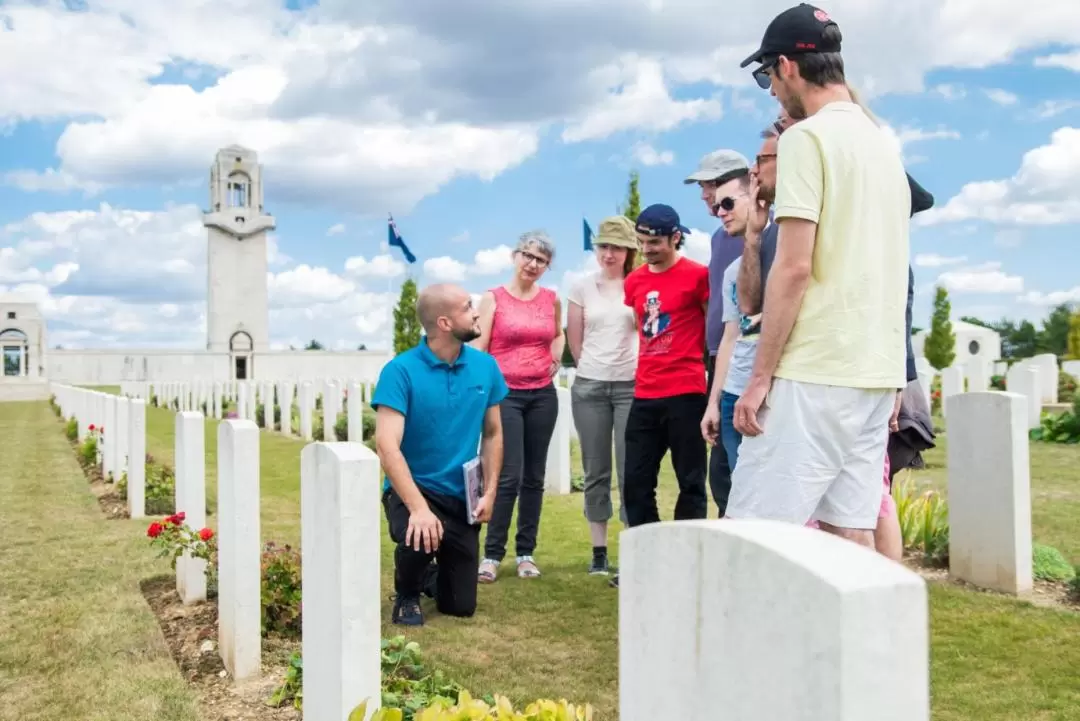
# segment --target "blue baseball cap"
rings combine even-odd
[[[672,207],[662,204],[655,204],[647,207],[639,215],[636,222],[636,231],[643,234],[653,236],[671,236],[676,230],[681,232],[684,237],[690,235],[690,230],[682,225],[678,214]]]

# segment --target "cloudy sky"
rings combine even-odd
[[[326,0],[318,4],[301,0],[168,0],[4,0],[0,5],[0,290],[38,301],[49,320],[49,345],[201,347],[205,342],[206,236],[200,220],[215,150],[235,142],[256,150],[265,167],[266,203],[279,224],[270,242],[271,329],[275,345],[301,344],[313,337],[330,347],[388,346],[391,303],[408,272],[420,282],[454,279],[476,293],[505,279],[510,245],[525,230],[543,227],[555,238],[559,253],[544,283],[559,288],[593,261],[582,252],[581,218],[595,225],[623,198],[628,170],[639,169],[643,201],[672,203],[696,230],[689,254],[705,261],[714,221],[683,178],[706,151],[729,146],[753,157],[760,129],[777,108],[737,63],[755,47],[767,22],[791,0],[726,5],[704,0]],[[1080,3],[1057,0],[908,0],[836,0],[823,5],[843,28],[849,77],[889,126],[912,174],[938,198],[912,234],[912,253],[919,290],[915,324],[927,325],[934,282],[950,287],[955,314],[1042,318],[1049,304],[1080,300],[1076,245],[1080,232],[1080,45]],[[386,213],[392,213],[418,261],[410,266],[386,244]]]

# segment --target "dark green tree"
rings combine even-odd
[[[561,363],[563,367],[569,368],[576,367],[570,347],[568,333],[568,329],[564,327],[564,349],[562,354]]]
[[[318,341],[313,339],[308,342],[304,349],[309,351],[314,350],[325,350],[324,346]]]
[[[1080,310],[1078,310],[1070,317],[1070,328],[1068,336],[1067,349],[1067,358],[1073,360],[1080,360]]]
[[[1043,327],[1038,336],[1037,349],[1038,353],[1051,353],[1061,357],[1067,353],[1072,308],[1067,304],[1063,304],[1054,308],[1043,322]]]
[[[936,291],[930,333],[926,336],[923,354],[933,367],[940,370],[949,367],[955,359],[955,337],[950,320],[951,308],[947,291],[943,286],[937,286]]]
[[[618,212],[632,221],[636,222],[637,218],[641,211],[641,207],[639,189],[639,175],[637,171],[631,171],[628,184],[626,200],[624,204],[618,207]]]
[[[398,304],[394,311],[394,354],[400,354],[418,345],[421,337],[421,328],[416,309],[418,294],[417,283],[411,278],[407,278],[402,286]]]

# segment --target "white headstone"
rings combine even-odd
[[[1006,388],[1008,392],[1023,395],[1026,400],[1026,418],[1029,429],[1038,428],[1041,422],[1041,391],[1038,368],[1023,363],[1013,365],[1006,378]]]
[[[363,405],[361,387],[359,383],[350,383],[348,387],[346,405],[348,424],[348,442],[363,442],[363,428],[362,417]]]
[[[962,369],[955,366],[942,369],[941,376],[941,411],[943,416],[947,416],[946,412],[949,397],[964,393],[964,377]]]
[[[367,699],[369,714],[381,705],[380,545],[381,503],[380,465],[376,455],[360,443],[309,443],[301,453],[301,560],[304,603],[302,626],[304,718],[344,720],[355,707]]]
[[[986,361],[978,357],[973,357],[966,362],[965,370],[968,381],[967,386],[967,392],[977,392],[989,390],[990,385],[990,380],[989,367]]]
[[[1026,361],[1039,369],[1041,386],[1041,399],[1043,403],[1056,404],[1058,396],[1058,378],[1059,370],[1056,356],[1052,354],[1040,354]]]
[[[129,517],[136,519],[145,517],[145,485],[146,425],[146,401],[141,399],[135,399],[130,401],[128,421],[128,451],[129,455],[127,485],[128,507]]]
[[[280,432],[287,435],[292,435],[292,426],[293,386],[291,382],[286,381],[279,384],[278,388],[279,402],[281,411]]]
[[[218,542],[219,584],[219,648],[225,667],[236,682],[259,676],[261,665],[261,578],[259,429],[253,422],[244,420],[225,420],[218,427],[218,497],[219,519]]]
[[[799,525],[753,520],[705,520],[643,525],[621,533],[619,608],[619,701],[621,721],[735,719],[751,721],[927,721],[929,717],[929,631],[926,583],[916,573],[860,545]]]
[[[932,376],[937,372],[925,357],[920,356],[915,358],[916,371],[919,373],[926,373]]]
[[[212,392],[213,417],[216,419],[221,419],[223,415],[222,410],[223,406],[222,403],[224,390],[219,382],[215,382]]]
[[[950,575],[977,586],[1022,596],[1032,590],[1032,542],[1029,442],[1027,422],[1027,398],[1014,392],[985,392],[965,395],[953,400],[947,422],[948,449],[949,549]]]
[[[257,385],[254,381],[247,383],[247,402],[246,406],[247,414],[246,419],[254,422],[256,419],[257,397]]]
[[[931,399],[933,375],[922,371],[918,371],[918,379],[920,387],[926,399],[927,405],[928,408],[932,408],[932,397]]]
[[[314,400],[313,396],[314,390],[313,385],[310,381],[305,381],[300,384],[298,391],[299,427],[300,437],[307,442],[313,440],[312,423],[312,419]]]
[[[993,370],[994,375],[1003,376],[1007,374],[1009,366],[1008,362],[1000,361],[995,361]]]
[[[562,495],[571,493],[571,466],[570,462],[571,442],[570,424],[572,415],[569,389],[556,385],[556,392],[558,396],[558,416],[548,449],[545,474],[545,489],[547,493]]]
[[[205,524],[205,454],[204,421],[202,414],[192,411],[185,411],[177,414],[175,424],[175,510],[186,514],[185,525],[199,531]],[[177,592],[184,604],[190,604],[206,600],[205,561],[184,553],[176,562]]]
[[[335,390],[332,383],[328,382],[324,384],[324,391],[322,397],[323,433],[323,440],[329,442],[337,441],[334,427],[337,419],[336,408],[336,403],[334,399]]]
[[[237,418],[246,420],[248,416],[248,412],[247,408],[248,402],[248,396],[245,383],[238,389],[237,398]]]
[[[116,439],[119,430],[117,424],[117,407],[119,400],[117,396],[110,394],[105,394],[104,431],[101,435],[103,445],[103,474],[106,479],[119,480],[119,475],[117,471],[118,464],[117,453],[118,445]]]

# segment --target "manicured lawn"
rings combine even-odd
[[[85,588],[69,576],[102,566],[93,603],[78,601],[83,610],[114,619],[108,635],[100,658],[85,641],[81,654],[51,646],[32,649],[42,664],[87,678],[70,681],[102,698],[138,697],[146,710],[170,697],[190,702],[168,660],[153,623],[138,595],[137,581],[167,570],[166,564],[153,562],[142,538],[143,523],[101,520],[62,434],[62,427],[42,404],[15,413],[16,406],[0,406],[0,417],[11,439],[17,420],[29,421],[19,452],[24,458],[19,475],[6,470],[0,490],[0,511],[24,544],[22,562],[0,562],[0,691],[18,687],[26,700],[13,718],[110,718],[101,706],[56,707],[72,713],[32,715],[48,703],[74,703],[77,694],[34,684],[35,674],[11,661],[21,656],[6,652],[12,644],[30,654],[34,640],[63,626],[65,618],[12,616],[9,608],[12,582],[23,592],[48,597],[46,589],[61,584]],[[546,498],[537,557],[545,577],[526,582],[509,575],[480,590],[480,610],[473,620],[445,619],[432,611],[427,627],[407,634],[422,645],[428,660],[476,692],[502,692],[518,702],[549,696],[593,703],[602,719],[617,718],[617,592],[600,579],[585,575],[590,553],[580,494]],[[931,588],[933,718],[937,721],[1006,721],[1080,718],[1080,685],[1076,681],[1080,660],[1080,613],[1046,609],[992,595],[936,585]],[[1068,479],[1080,465],[1080,449],[1032,444],[1036,539],[1057,546],[1075,562],[1080,554],[1080,498]],[[303,442],[264,432],[261,449],[263,538],[299,543],[299,454]],[[173,414],[161,409],[148,409],[148,452],[171,463],[173,452]],[[208,498],[216,492],[216,422],[207,421]],[[388,617],[392,583],[391,546],[383,546],[382,617]],[[59,544],[58,536],[67,541],[68,566],[40,560],[41,547]],[[99,671],[101,663],[118,664],[129,654],[142,659],[138,674]],[[666,464],[661,496],[665,517],[670,517],[675,483]],[[944,469],[933,468],[917,476],[920,483],[943,483]],[[945,462],[940,450],[929,455],[932,464]],[[383,633],[394,636],[402,631],[386,623]],[[75,513],[77,530],[67,520]],[[163,676],[146,678],[156,668]]]
[[[63,426],[45,403],[0,403],[0,435],[4,440],[3,462],[0,466],[0,609],[0,719],[7,721],[109,720],[124,721],[197,721],[195,699],[169,655],[157,623],[140,592],[139,581],[162,572],[163,567],[144,542],[142,521],[105,521],[63,433]]]

